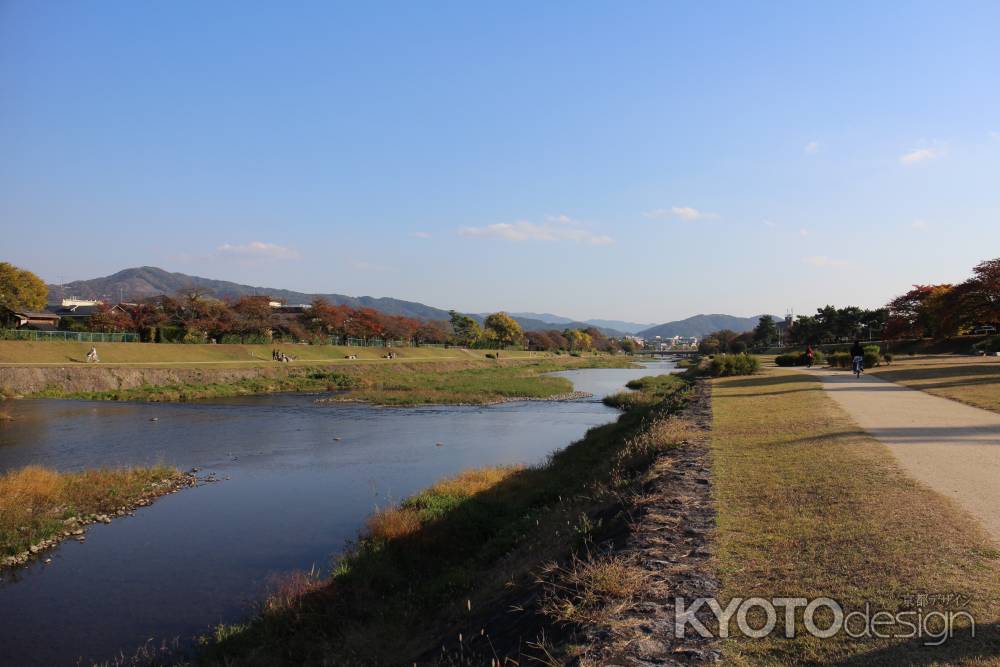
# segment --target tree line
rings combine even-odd
[[[315,298],[306,308],[274,309],[268,296],[248,296],[227,300],[219,299],[202,290],[191,289],[172,296],[164,295],[147,298],[136,303],[100,304],[87,322],[64,317],[60,325],[65,329],[112,333],[130,332],[138,334],[143,341],[200,343],[213,342],[265,343],[277,339],[320,343],[343,342],[347,339],[402,341],[408,344],[447,344],[477,348],[501,348],[520,344],[532,350],[578,352],[631,350],[634,346],[630,341],[620,342],[609,338],[595,328],[524,332],[516,320],[505,312],[490,313],[481,323],[474,318],[454,311],[449,311],[449,320],[420,319],[384,313],[371,308],[357,308],[334,304],[321,297]],[[44,308],[47,292],[44,282],[33,273],[0,261],[0,305],[15,310],[37,311]]]
[[[894,298],[882,308],[869,309],[853,306],[839,308],[829,305],[817,309],[816,315],[799,315],[787,328],[769,316],[762,316],[753,331],[740,333],[729,330],[716,331],[702,339],[699,348],[703,353],[734,352],[765,348],[781,343],[796,345],[835,343],[856,340],[889,340],[926,338],[945,339],[959,335],[978,333],[995,333],[1000,325],[1000,258],[980,262],[972,270],[972,275],[960,284],[914,284],[912,289]]]

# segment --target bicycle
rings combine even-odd
[[[863,372],[863,356],[854,356],[853,359],[853,372],[858,380]]]

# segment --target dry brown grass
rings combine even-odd
[[[418,512],[412,509],[396,506],[392,506],[382,509],[377,509],[369,518],[366,523],[366,532],[368,537],[375,539],[393,540],[411,536],[420,530],[422,523]]]
[[[897,357],[892,365],[875,368],[869,372],[883,379],[988,410],[1000,412],[1000,357],[962,357],[951,355],[923,355],[912,357]]]
[[[176,469],[165,466],[156,466],[149,468],[103,469],[69,473],[61,473],[38,466],[29,466],[0,475],[0,556],[14,555],[62,530],[65,519],[86,514],[114,512],[150,494],[156,484],[170,483],[180,476]]]
[[[564,567],[552,562],[542,570],[542,581],[545,592],[541,607],[543,613],[561,622],[597,626],[604,625],[631,607],[639,597],[646,581],[645,571],[630,559],[622,556],[607,555],[583,559],[575,557]]]
[[[464,471],[453,477],[440,481],[429,487],[428,492],[432,494],[460,496],[470,496],[493,487],[525,468],[522,465],[485,467]]]
[[[918,640],[851,639],[842,635],[821,641],[801,632],[794,638],[732,639],[724,649],[730,660],[738,664],[1000,664],[998,641],[994,628],[1000,617],[1000,554],[979,526],[951,502],[905,476],[886,447],[864,434],[826,394],[814,377],[788,371],[769,370],[761,377],[717,380],[713,392],[713,490],[718,510],[717,565],[721,576],[723,605],[732,597],[830,596],[852,611],[865,605],[894,612],[903,608],[905,596],[924,593],[964,594],[971,600],[964,609],[974,614],[980,631],[973,640],[964,632],[937,649],[924,648]]]

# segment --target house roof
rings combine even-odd
[[[89,317],[98,312],[98,306],[63,306],[60,304],[51,304],[46,307],[49,312],[59,317]]]
[[[59,315],[50,312],[40,311],[34,311],[12,310],[13,314],[29,319],[58,319]]]

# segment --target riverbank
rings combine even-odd
[[[472,470],[437,484],[399,504],[388,506],[373,515],[353,548],[341,558],[331,578],[295,577],[269,600],[258,617],[244,624],[219,627],[200,657],[208,664],[408,664],[441,656],[441,638],[449,638],[445,658],[461,665],[497,657],[543,657],[547,638],[563,634],[569,623],[560,617],[559,576],[548,564],[581,565],[573,569],[579,586],[587,589],[589,613],[574,620],[582,624],[601,608],[619,605],[618,595],[635,599],[637,576],[615,556],[601,557],[602,549],[628,533],[627,499],[640,493],[650,464],[688,438],[689,426],[674,417],[687,400],[687,383],[675,378],[674,391],[655,407],[642,407],[624,413],[616,422],[590,430],[581,440],[554,454],[546,464],[527,468],[498,467]]]
[[[71,537],[83,542],[87,524],[110,523],[113,517],[124,517],[140,507],[150,504],[155,498],[197,484],[194,475],[182,473],[173,468],[161,465],[146,468],[102,469],[68,473],[62,473],[36,466],[30,466],[0,474],[0,569],[20,566],[37,557],[43,558],[46,550]]]
[[[37,398],[70,398],[94,400],[180,401],[282,392],[342,392],[339,398],[388,405],[411,405],[421,403],[489,403],[512,397],[544,398],[571,392],[571,384],[559,377],[545,377],[545,373],[576,368],[627,367],[632,363],[627,357],[583,356],[514,357],[491,360],[471,355],[452,360],[398,360],[317,365],[287,364],[245,368],[171,367],[0,367],[0,386],[5,394]]]
[[[240,344],[167,344],[145,343],[99,343],[52,341],[12,341],[0,340],[0,366],[20,367],[25,366],[87,366],[86,355],[92,346],[97,348],[100,360],[99,366],[272,366],[278,364],[270,357],[275,348],[293,358],[293,364],[331,363],[336,364],[354,361],[381,362],[389,349],[382,347],[356,347],[321,345],[284,344],[262,345]],[[399,360],[442,360],[472,358],[485,359],[490,350],[467,350],[462,348],[425,346],[421,347],[400,347],[391,349]],[[501,356],[513,358],[548,356],[545,352],[504,351]]]
[[[1000,617],[1000,552],[976,522],[949,500],[908,477],[888,449],[862,431],[824,391],[816,378],[792,371],[768,368],[760,377],[715,379],[713,391],[713,480],[718,517],[716,566],[721,583],[720,605],[724,608],[732,598],[830,597],[847,612],[860,611],[898,613],[966,612],[976,619],[976,634],[972,638],[966,618],[958,617],[953,636],[934,648],[924,644],[934,638],[906,636],[907,628],[899,622],[877,628],[887,636],[837,634],[824,640],[806,633],[799,614],[795,638],[784,638],[784,625],[760,640],[736,635],[722,643],[723,656],[735,664],[997,664],[997,622]],[[751,621],[753,628],[763,625],[760,618]]]

